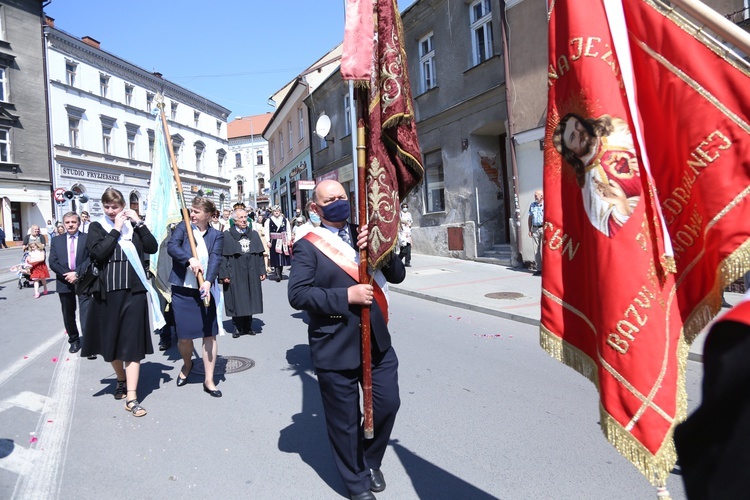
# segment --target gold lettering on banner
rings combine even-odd
[[[688,220],[675,234],[672,240],[673,247],[675,255],[675,259],[678,260],[685,254],[687,250],[699,240],[703,232],[703,218],[695,207]]]
[[[545,237],[547,246],[554,251],[560,251],[563,255],[567,255],[568,260],[572,261],[580,246],[579,242],[574,243],[570,236],[562,233],[561,229],[556,229],[552,223],[548,222],[544,224],[544,231],[554,231],[550,237]]]
[[[686,162],[687,167],[680,181],[680,185],[673,190],[669,197],[661,201],[666,224],[670,227],[675,221],[677,216],[682,213],[684,209],[690,206],[692,188],[701,172],[722,157],[722,151],[729,150],[732,146],[732,140],[719,130],[715,130],[706,136],[706,139],[691,151]]]
[[[618,333],[609,333],[606,343],[617,352],[620,354],[626,354],[630,346],[630,343],[636,341],[636,334],[641,332],[642,328],[647,324],[648,318],[646,311],[651,308],[651,300],[656,297],[646,286],[642,286],[642,288],[629,306],[625,309],[624,318],[617,322],[615,328]]]
[[[548,73],[548,85],[551,87],[554,83],[571,70],[573,64],[588,58],[601,60],[610,68],[617,79],[620,88],[624,87],[617,62],[613,56],[613,52],[608,43],[604,43],[600,37],[590,36],[592,37],[572,37],[567,46],[570,51],[568,54],[561,54],[549,64]]]

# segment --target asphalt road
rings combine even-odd
[[[288,307],[285,282],[264,283],[265,314],[257,316],[254,326],[263,332],[255,337],[219,337],[219,355],[238,357],[237,362],[255,363],[251,368],[217,377],[224,397],[216,400],[201,391],[201,376],[192,373],[189,384],[179,389],[174,382],[181,365],[176,348],[149,356],[142,365],[139,396],[149,415],[135,419],[113,397],[114,375],[110,365],[68,354],[57,296],[53,294],[35,300],[30,289],[18,290],[14,281],[0,288],[0,498],[34,499],[231,498],[283,499],[290,498],[335,499],[347,495],[334,467],[326,436],[318,387],[310,363],[304,316]],[[655,498],[655,489],[607,443],[598,426],[598,405],[595,387],[576,372],[551,359],[538,345],[537,328],[400,294],[392,294],[391,330],[400,360],[401,409],[382,468],[388,485],[378,499],[482,499],[486,498],[615,499]],[[701,365],[688,361],[687,383],[692,408],[700,398]],[[680,476],[673,474],[667,485],[674,499],[685,498]]]

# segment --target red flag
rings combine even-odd
[[[368,88],[368,103],[364,118],[366,129],[366,186],[369,235],[368,258],[370,266],[377,268],[384,262],[397,243],[399,223],[399,202],[422,180],[423,170],[417,135],[405,48],[403,41],[403,30],[396,0],[349,0],[347,4],[347,20],[346,35],[351,40],[374,38],[368,82],[359,82]],[[345,74],[342,62],[342,77],[358,81],[362,76],[361,68],[365,67],[360,53],[347,53],[358,45],[353,42],[349,44],[345,43],[342,61],[352,61]],[[362,14],[363,6],[349,5],[356,2],[373,6],[371,33],[356,35],[350,21],[361,29],[365,29],[361,19],[370,19]],[[350,16],[349,11],[361,14]]]
[[[747,116],[747,77],[645,0],[624,0],[628,29],[613,30],[601,0],[558,0],[552,4],[549,28],[549,91],[547,131],[545,141],[545,234],[541,344],[550,354],[584,374],[598,386],[600,397],[600,422],[607,439],[655,485],[663,486],[677,458],[671,432],[687,413],[684,374],[688,347],[682,325],[697,333],[718,309],[718,291],[746,270],[748,226],[746,194],[748,183],[748,131],[721,109],[729,107],[735,115]],[[697,85],[685,80],[684,70],[703,74]],[[665,236],[673,242],[675,262],[665,256]],[[630,34],[622,54],[615,49],[622,42],[611,33]],[[710,85],[721,105],[706,99],[704,90]],[[660,223],[659,212],[665,213],[666,228]],[[666,273],[676,263],[677,274]],[[629,46],[634,62],[627,58]],[[668,61],[675,60],[678,71]]]

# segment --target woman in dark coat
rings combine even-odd
[[[202,338],[205,379],[203,386],[204,391],[214,397],[222,397],[221,391],[217,390],[213,377],[217,354],[216,336],[218,332],[217,313],[216,306],[219,297],[215,294],[207,307],[204,302],[204,298],[211,295],[211,288],[217,278],[221,262],[224,237],[223,233],[210,226],[211,215],[216,211],[214,203],[204,197],[196,197],[193,201],[190,213],[192,230],[195,240],[198,257],[194,257],[191,250],[185,222],[176,225],[168,244],[168,252],[174,261],[169,279],[172,293],[172,307],[174,314],[179,351],[184,363],[177,377],[177,386],[182,388],[187,382],[187,378],[193,366],[192,356],[194,339]],[[202,272],[204,280],[203,285],[198,284],[197,277]]]
[[[144,416],[147,412],[138,402],[137,389],[141,360],[153,352],[149,314],[149,287],[143,266],[144,254],[155,253],[158,249],[158,243],[135,210],[125,208],[125,200],[121,192],[109,187],[102,195],[102,205],[105,216],[101,221],[90,223],[86,245],[91,259],[100,270],[98,292],[94,294],[87,320],[86,334],[83,338],[82,356],[102,355],[105,361],[111,362],[117,378],[115,399],[126,399],[126,409],[137,417]]]
[[[265,250],[264,246],[258,233],[249,227],[247,213],[244,209],[236,209],[234,215],[235,225],[225,234],[222,263],[219,274],[219,281],[223,284],[225,307],[226,314],[232,318],[236,328],[233,338],[237,338],[242,335],[256,335],[251,327],[253,314],[263,313],[262,290],[261,281],[266,279],[266,272],[263,254]]]

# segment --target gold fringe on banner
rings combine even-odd
[[[691,344],[698,335],[714,318],[721,308],[722,291],[729,285],[750,271],[750,239],[737,248],[734,252],[724,259],[718,268],[714,287],[710,293],[698,304],[687,318],[684,324],[684,336],[687,343]]]
[[[600,418],[602,431],[609,442],[648,479],[651,484],[658,488],[664,488],[668,478],[677,461],[677,455],[673,440],[673,428],[685,419],[687,414],[687,395],[685,387],[687,360],[689,349],[688,343],[680,336],[677,347],[676,415],[660,449],[656,454],[652,454],[621,425],[611,417],[600,402]],[[593,382],[599,388],[597,366],[589,357],[554,334],[542,325],[540,329],[540,346],[554,358],[572,368]]]

